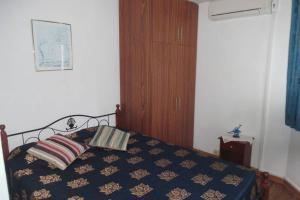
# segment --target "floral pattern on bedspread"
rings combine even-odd
[[[98,148],[92,148],[83,154],[64,171],[59,170],[48,163],[38,159],[26,153],[27,149],[35,144],[29,144],[21,146],[11,153],[10,158],[7,163],[7,168],[11,191],[11,198],[17,200],[34,200],[39,199],[70,200],[92,200],[96,199],[107,200],[134,200],[138,199],[149,200],[190,200],[194,199],[211,200],[253,200],[255,196],[252,189],[255,188],[255,172],[240,166],[224,161],[215,158],[204,156],[196,152],[170,144],[139,134],[133,134],[130,138],[127,152],[117,151]],[[95,133],[96,129],[89,129],[80,131],[69,136],[76,141],[84,143],[90,140]]]

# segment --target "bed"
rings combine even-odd
[[[11,198],[25,200],[42,199],[91,200],[97,199],[102,200],[129,200],[133,199],[154,200],[162,200],[167,199],[174,200],[193,199],[216,200],[253,200],[258,198],[256,179],[256,171],[212,157],[207,156],[193,150],[180,147],[137,133],[132,132],[128,144],[127,152],[96,148],[91,148],[65,170],[61,171],[45,161],[37,159],[25,151],[35,144],[30,143],[19,146],[6,156],[7,171]],[[87,128],[78,127],[68,119],[68,128],[62,132],[73,132],[67,136],[78,142],[88,143],[96,132],[97,127]],[[8,151],[5,147],[6,140],[3,126],[0,137],[4,143],[3,150]],[[51,126],[46,126],[39,130],[38,140],[42,131]],[[263,188],[266,189],[267,180],[263,179]],[[116,116],[120,115],[120,110],[116,111]],[[120,121],[117,116],[116,122],[117,126]],[[109,121],[101,119],[99,123]],[[87,121],[97,118],[93,117]]]

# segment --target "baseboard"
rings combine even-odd
[[[193,148],[193,150],[204,156],[214,157],[215,158],[219,158],[219,156],[214,154],[203,151],[195,148]]]

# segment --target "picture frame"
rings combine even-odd
[[[73,63],[72,40],[72,33],[71,24],[49,21],[31,19],[32,32],[33,44],[35,67],[36,71],[43,71],[66,70],[73,70]]]

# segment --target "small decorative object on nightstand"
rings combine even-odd
[[[240,138],[240,135],[242,131],[240,130],[242,126],[240,123],[240,125],[236,127],[231,131],[227,133],[233,134],[233,137],[236,138]]]
[[[220,158],[224,160],[230,161],[240,165],[242,165],[246,167],[250,167],[251,159],[252,146],[255,138],[253,137],[244,136],[244,135],[237,138],[232,137],[232,135],[228,134],[222,135],[224,136],[219,137],[220,141]]]

